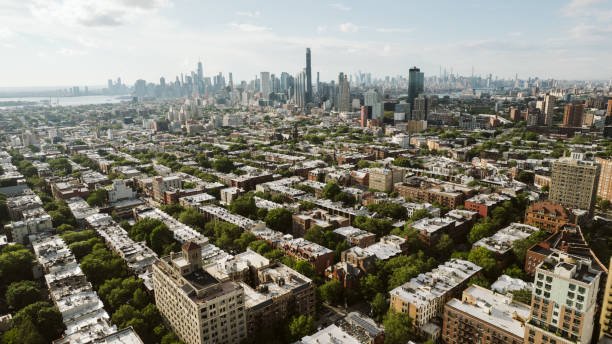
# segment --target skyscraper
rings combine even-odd
[[[409,79],[408,98],[408,102],[414,107],[413,100],[418,97],[418,95],[424,91],[424,73],[420,72],[420,68],[414,67],[409,70]]]
[[[344,73],[340,73],[339,83],[339,93],[338,97],[339,101],[338,108],[339,112],[351,112],[350,93],[350,88],[349,83],[347,77]]]
[[[264,99],[268,100],[269,99],[269,95],[271,91],[270,78],[270,73],[268,72],[261,72],[261,76],[260,83],[261,83],[260,90]]]
[[[544,107],[545,121],[545,125],[550,126],[552,125],[553,110],[555,106],[555,102],[556,98],[553,96],[549,94],[547,94],[544,99]]]
[[[306,103],[308,103],[312,102],[313,98],[312,97],[313,93],[312,92],[312,81],[311,60],[311,53],[310,48],[306,48],[306,71],[305,69],[306,77]]]
[[[201,81],[203,80],[203,65],[201,61],[199,61],[198,64],[197,68],[197,72],[198,80]]]

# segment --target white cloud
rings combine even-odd
[[[47,22],[52,22],[77,26],[96,27],[111,27],[120,26],[133,21],[144,14],[157,11],[157,10],[173,5],[167,0],[108,0],[104,1],[90,0],[33,0],[29,7],[32,14],[39,20]]]
[[[347,23],[340,24],[339,27],[340,31],[346,33],[353,33],[358,32],[359,28],[359,27],[354,24],[350,23],[351,22],[345,22]]]
[[[76,56],[81,56],[86,54],[86,52],[81,50],[77,50],[68,48],[63,48],[56,52],[58,53],[58,54],[69,57]]]
[[[230,25],[232,28],[245,32],[260,32],[272,30],[270,28],[263,26],[241,23],[232,22]]]
[[[377,28],[376,31],[382,33],[409,33],[414,32],[414,29],[408,28]]]
[[[320,25],[316,27],[317,34],[318,32],[319,34],[327,32],[328,28],[328,26],[326,25]]]
[[[13,38],[15,35],[15,33],[9,29],[7,28],[0,28],[0,40],[7,40]]]
[[[246,11],[239,11],[235,13],[237,14],[235,15],[247,17],[254,18],[260,17],[261,13],[260,11],[252,11],[254,12]]]
[[[343,11],[351,11],[352,8],[348,6],[341,3],[333,3],[329,5],[329,6],[335,9]]]

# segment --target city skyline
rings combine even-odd
[[[530,3],[520,1],[506,4],[491,4],[479,1],[437,4],[385,2],[372,6],[363,2],[318,1],[313,3],[291,4],[272,2],[257,5],[244,2],[214,4],[214,15],[210,14],[211,4],[163,0],[149,2],[118,0],[102,3],[70,0],[13,2],[5,0],[0,2],[0,44],[5,62],[0,69],[3,78],[0,87],[24,87],[70,85],[102,85],[104,80],[121,76],[129,86],[139,79],[156,82],[162,76],[169,80],[182,72],[191,71],[200,59],[203,64],[203,74],[207,76],[232,73],[235,81],[250,80],[263,71],[296,74],[304,68],[304,48],[312,48],[312,73],[319,72],[322,80],[335,80],[340,71],[350,75],[364,70],[377,77],[407,75],[410,67],[417,64],[426,75],[437,75],[440,67],[465,75],[486,75],[490,73],[506,78],[537,76],[541,78],[608,80],[612,74],[612,67],[604,63],[612,58],[611,1],[598,0],[546,1]],[[407,22],[404,17],[388,13],[435,13],[436,17],[415,15]],[[287,13],[299,13],[309,23],[296,26],[296,16]],[[518,26],[520,22],[536,22],[541,25]],[[28,73],[17,67],[29,65]]]

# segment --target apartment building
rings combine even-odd
[[[595,157],[595,162],[601,166],[600,176],[598,182],[597,192],[597,196],[603,199],[607,200],[612,201],[612,160],[598,157]]]
[[[540,202],[530,204],[526,211],[525,218],[525,223],[529,225],[534,226],[552,233],[562,228],[566,224],[574,223],[574,215],[563,206],[547,200]]]
[[[386,192],[392,191],[395,183],[401,182],[405,173],[405,169],[394,168],[390,169],[382,168],[371,168],[369,172],[369,188],[374,190]]]
[[[500,194],[496,193],[490,194],[478,194],[466,200],[464,204],[465,208],[477,212],[481,217],[486,217],[490,216],[491,210],[493,210],[496,206],[500,205],[504,202],[510,200],[511,198],[505,195]]]
[[[165,192],[170,190],[177,189],[181,189],[181,179],[176,176],[169,176],[165,177],[157,177],[153,178],[152,183],[153,198],[158,201],[164,202],[165,196]]]
[[[599,337],[599,343],[608,343],[612,341],[612,278],[608,276],[604,292],[604,297],[603,302],[601,306],[601,313],[599,321],[600,328]],[[612,267],[612,258],[609,266]],[[609,106],[612,106],[611,102]]]
[[[205,266],[205,270],[221,281],[227,281],[231,280],[240,284],[244,290],[247,322],[247,330],[249,334],[256,332],[267,324],[276,323],[288,318],[292,314],[302,314],[308,316],[314,316],[316,306],[315,285],[310,279],[278,262],[269,260],[253,251],[248,250],[235,256],[228,256]]]
[[[341,227],[349,225],[349,219],[339,215],[330,214],[329,212],[319,209],[315,209],[311,211],[292,215],[292,233],[296,236],[303,236],[306,232],[309,229],[316,226],[323,228],[329,228],[335,226]]]
[[[532,294],[531,315],[525,327],[525,344],[536,344],[549,343],[556,344],[591,343],[594,327],[594,319],[596,312],[600,278],[602,278],[602,272],[597,264],[593,264],[589,259],[578,259],[564,253],[554,253],[549,256],[537,267]]]
[[[455,209],[458,205],[463,205],[466,199],[476,194],[474,189],[461,185],[433,180],[420,178],[413,178],[401,184],[395,184],[394,189],[401,197],[417,202],[436,203],[450,209]]]
[[[407,314],[414,320],[414,324],[420,328],[424,327],[435,317],[440,316],[446,303],[452,298],[458,296],[470,279],[480,273],[481,267],[468,261],[457,259],[452,259],[429,272],[421,274],[402,285],[394,289],[390,293],[390,308],[397,312],[402,312]]]
[[[244,289],[238,284],[231,281],[221,282],[202,269],[202,247],[194,242],[187,242],[182,247],[182,256],[173,254],[162,258],[153,265],[153,278],[156,304],[161,314],[181,340],[188,344],[227,343],[240,343],[247,336]]]
[[[595,203],[600,173],[600,165],[591,161],[587,161],[570,159],[563,159],[553,162],[549,196],[549,200],[571,209],[577,208],[591,212]]]
[[[344,226],[334,230],[334,233],[342,237],[352,246],[357,246],[361,248],[364,248],[373,244],[376,242],[376,235],[372,233],[365,231],[361,229],[350,226]]]
[[[549,256],[553,253],[564,253],[582,259],[590,259],[599,266],[601,271],[607,271],[605,266],[601,263],[590,248],[583,235],[580,226],[576,225],[566,225],[546,239],[539,243],[537,243],[528,249],[525,260],[525,270],[528,275],[533,276],[538,266]]]
[[[494,253],[498,261],[505,262],[511,258],[512,254],[512,249],[514,242],[528,237],[532,234],[538,231],[538,228],[520,223],[512,223],[509,225],[501,229],[491,236],[483,238],[474,243],[472,247],[483,247]]]
[[[464,290],[460,300],[455,298],[446,303],[443,316],[443,323],[442,340],[447,344],[470,344],[474,343],[489,344],[522,344],[524,340],[524,325],[530,315],[530,310],[529,306],[512,300],[512,295],[503,295],[477,285],[473,285]]]

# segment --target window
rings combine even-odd
[[[575,285],[570,283],[569,286],[569,290],[573,291],[577,288],[576,287]]]

